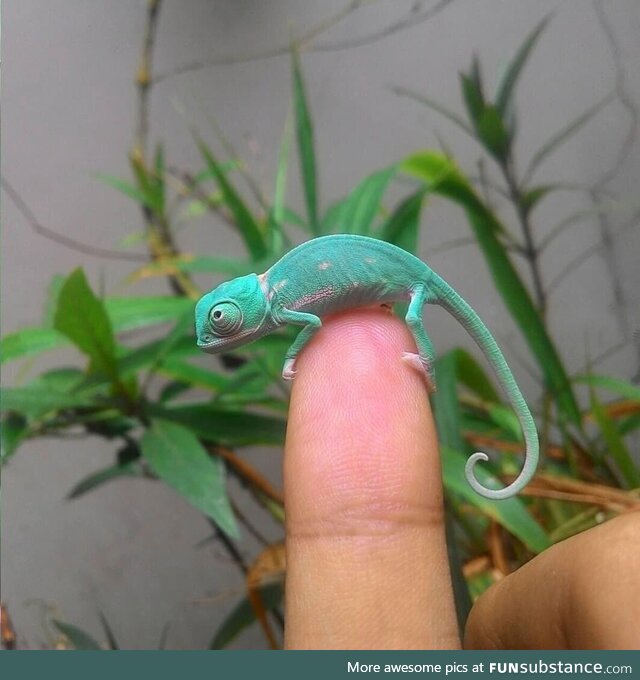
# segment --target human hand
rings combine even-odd
[[[445,540],[441,474],[437,440],[425,385],[419,374],[401,361],[402,352],[413,349],[412,339],[403,322],[382,308],[357,310],[328,319],[297,360],[298,373],[293,386],[284,462],[287,561],[285,646],[290,649],[455,649],[460,647]],[[640,646],[640,513],[633,513],[556,545],[490,589],[474,606],[467,627],[464,645],[469,648],[607,648]]]

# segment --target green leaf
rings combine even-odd
[[[215,158],[210,150],[201,140],[197,139],[198,146],[207,166],[216,180],[227,205],[233,216],[236,225],[252,258],[257,261],[267,255],[267,248],[261,228],[249,209],[226,176],[221,166]]]
[[[480,139],[487,150],[492,155],[500,162],[504,162],[508,154],[509,148],[509,137],[502,119],[496,108],[491,105],[487,105],[480,116],[477,125],[477,132]]]
[[[475,236],[482,251],[497,289],[512,317],[520,329],[539,366],[564,418],[581,428],[580,412],[565,368],[527,289],[522,281],[498,235],[505,230],[496,216],[485,205],[476,194],[468,180],[463,176],[450,159],[436,152],[422,152],[408,157],[401,166],[405,172],[423,180],[430,191],[447,197],[464,208]]]
[[[214,636],[209,648],[213,650],[222,649],[226,647],[245,629],[255,622],[255,613],[248,598],[246,596],[231,612],[225,619]],[[277,583],[264,586],[259,589],[260,594],[265,611],[273,610],[281,604],[283,597],[283,590],[282,585]]]
[[[285,203],[286,199],[287,179],[291,140],[292,136],[291,131],[290,118],[288,115],[278,155],[278,160],[275,183],[273,203],[269,217],[271,241],[270,248],[271,252],[280,253],[284,247],[285,236],[283,230],[283,226],[286,220],[285,212],[286,208]]]
[[[511,101],[512,96],[518,80],[531,52],[542,32],[550,20],[551,15],[547,15],[536,27],[521,46],[516,54],[514,58],[508,66],[496,92],[495,106],[499,114],[504,115]]]
[[[298,54],[294,49],[292,56],[293,100],[297,137],[300,168],[310,230],[315,235],[319,235],[318,222],[316,160],[314,145],[313,125],[308,105]]]
[[[557,187],[553,185],[540,185],[526,191],[522,196],[521,203],[525,213],[530,213],[537,204],[549,193],[557,189]]]
[[[175,321],[189,310],[194,308],[194,301],[184,298],[165,296],[148,296],[150,297],[108,298],[105,302],[106,309],[116,332],[131,330],[157,324]]]
[[[26,419],[21,414],[10,412],[4,414],[0,421],[0,461],[4,464],[11,457],[28,434],[28,424]],[[4,410],[4,406],[0,403],[0,407]]]
[[[102,651],[100,644],[89,634],[72,624],[66,623],[54,618],[51,620],[53,624],[69,641],[73,646],[75,650],[85,650]]]
[[[113,631],[105,615],[101,612],[99,612],[99,615],[101,623],[109,644],[109,649],[114,650],[118,650],[119,646]]]
[[[497,424],[505,434],[517,441],[522,441],[523,437],[521,425],[514,411],[500,404],[491,404],[489,407],[489,415],[493,422]]]
[[[474,136],[472,128],[468,126],[466,122],[456,114],[441,105],[436,101],[430,98],[403,87],[395,87],[391,89],[397,95],[407,97],[426,105],[426,106],[447,118],[451,122],[463,130],[472,137]]]
[[[114,331],[120,332],[173,321],[194,307],[194,301],[184,298],[161,296],[149,296],[151,297],[109,298],[104,303]],[[66,336],[54,329],[44,328],[28,328],[5,336],[0,342],[0,353],[2,362],[9,361],[59,348],[67,344],[69,340]]]
[[[439,440],[442,446],[461,451],[466,448],[461,434],[460,411],[459,402],[457,396],[457,377],[456,356],[454,352],[448,352],[437,359],[435,369],[437,384],[437,390],[432,396],[435,419],[437,427]]]
[[[484,370],[471,354],[464,350],[460,349],[453,350],[455,355],[458,380],[482,399],[489,402],[499,402],[500,398],[492,383]]]
[[[543,161],[576,133],[599,112],[615,98],[614,94],[609,94],[602,99],[573,120],[567,125],[557,132],[546,142],[542,146],[533,156],[523,176],[523,181],[525,184]]]
[[[410,252],[415,253],[417,249],[421,210],[425,194],[425,189],[420,189],[404,199],[400,203],[384,222],[380,230],[380,238],[396,245]]]
[[[640,488],[640,468],[635,463],[621,435],[618,430],[615,422],[606,412],[597,397],[593,388],[591,391],[591,410],[598,424],[607,448],[607,453],[615,462],[622,476],[629,488]]]
[[[44,382],[35,382],[30,385],[22,387],[0,388],[0,404],[3,411],[15,411],[36,419],[48,412],[87,405],[87,399],[81,395],[76,395],[54,390]]]
[[[244,412],[233,411],[209,404],[191,404],[172,407],[156,404],[149,404],[148,409],[151,416],[178,423],[182,425],[204,440],[237,447],[257,444],[281,446],[284,441],[285,421],[279,418]]]
[[[381,200],[389,182],[396,172],[396,167],[392,166],[374,173],[366,178],[344,199],[338,204],[333,206],[333,219],[331,223],[323,219],[323,225],[330,226],[340,233],[351,233],[365,235],[370,234],[371,226],[380,208]]]
[[[219,458],[209,456],[192,431],[178,424],[161,420],[154,420],[150,428],[145,431],[141,441],[143,455],[156,475],[214,521],[228,536],[237,537],[238,531],[225,487],[223,461]]]
[[[133,184],[130,183],[123,179],[102,173],[98,173],[97,178],[106,184],[132,199],[137,203],[139,203],[154,211],[157,206],[153,204],[153,199],[146,193]]]
[[[533,552],[538,553],[550,546],[551,542],[541,525],[527,512],[526,506],[520,498],[514,497],[499,501],[493,501],[480,496],[468,485],[464,472],[467,457],[458,451],[445,446],[441,450],[441,455],[445,488],[480,510],[488,516],[494,519],[525,544]],[[477,465],[474,469],[479,481],[485,486],[499,488],[503,485],[481,465]]]
[[[609,376],[597,375],[581,375],[574,378],[574,382],[587,384],[592,387],[596,387],[608,390],[618,394],[627,399],[640,401],[640,387],[634,385],[628,381]]]
[[[216,392],[224,389],[228,386],[229,380],[227,377],[187,362],[171,358],[163,361],[159,368],[160,372],[182,383],[187,383],[191,386],[204,388]]]
[[[154,167],[155,171],[154,175],[150,178],[154,193],[154,197],[158,204],[158,213],[163,215],[165,207],[165,166],[164,151],[162,145],[158,143],[156,150],[154,160]]]
[[[480,120],[485,109],[485,104],[483,95],[478,62],[477,57],[474,56],[471,75],[460,74],[462,91],[469,118],[472,123],[474,128],[477,130]]]
[[[75,499],[83,495],[112,480],[127,477],[132,477],[140,475],[139,471],[135,465],[131,464],[122,465],[116,464],[101,469],[87,476],[80,481],[71,489],[67,495],[67,500]]]
[[[117,378],[117,372],[114,334],[104,304],[94,294],[90,288],[82,269],[76,269],[66,280],[59,294],[58,304],[54,319],[54,325],[57,330],[65,335],[84,353],[90,358],[92,369],[101,370],[113,378]]]
[[[54,323],[54,318],[60,292],[65,282],[65,277],[56,273],[52,278],[48,287],[43,316],[43,326],[47,328],[52,328]]]
[[[0,353],[2,362],[6,362],[27,356],[36,354],[59,347],[67,342],[67,338],[56,330],[47,328],[26,328],[11,334],[4,336],[0,342]]]

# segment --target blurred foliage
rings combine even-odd
[[[589,373],[571,376],[555,343],[545,317],[547,297],[538,267],[543,251],[535,246],[534,216],[539,206],[560,185],[530,182],[545,160],[599,110],[597,106],[566,126],[538,150],[520,177],[513,158],[520,120],[514,109],[515,90],[527,59],[546,25],[546,19],[532,32],[508,66],[493,97],[488,96],[477,57],[460,80],[466,120],[423,95],[402,91],[444,116],[475,139],[502,176],[501,191],[515,210],[516,225],[507,224],[452,157],[435,150],[420,151],[364,178],[338,202],[322,208],[311,111],[298,55],[292,57],[293,126],[286,125],[275,174],[275,191],[271,198],[255,192],[247,170],[238,158],[219,159],[202,137],[194,136],[203,164],[196,172],[181,172],[167,165],[160,145],[150,167],[134,158],[132,181],[103,175],[105,182],[141,205],[158,229],[146,231],[147,241],[170,234],[177,221],[209,213],[239,234],[246,251],[245,259],[199,256],[149,244],[152,259],[129,276],[130,283],[149,277],[169,277],[184,284],[196,273],[232,276],[265,269],[300,238],[339,232],[378,237],[415,252],[418,247],[421,209],[435,195],[462,209],[501,299],[527,345],[543,390],[534,404],[543,448],[539,473],[520,497],[494,503],[473,493],[462,472],[469,454],[478,449],[494,453],[492,465],[478,469],[484,485],[493,478],[506,484],[522,467],[523,442],[518,423],[491,376],[469,352],[454,348],[437,359],[438,392],[432,395],[442,449],[443,475],[455,549],[461,565],[458,581],[474,597],[549,545],[640,505],[640,470],[631,453],[630,440],[640,425],[640,389],[623,379]],[[114,461],[78,482],[68,495],[74,499],[118,478],[134,476],[163,481],[207,516],[216,528],[216,536],[233,552],[238,520],[224,478],[231,473],[252,490],[256,501],[278,522],[283,522],[282,496],[241,455],[241,448],[254,445],[283,446],[288,398],[279,378],[283,355],[295,331],[284,330],[214,361],[198,362],[191,318],[196,290],[192,283],[177,288],[174,296],[99,297],[80,268],[52,284],[42,325],[9,334],[1,340],[2,362],[19,361],[70,345],[80,354],[77,364],[49,370],[22,384],[2,389],[2,463],[7,464],[24,442],[35,437],[97,436],[113,442]],[[284,562],[278,546],[266,546],[251,566],[244,565],[248,593],[213,636],[212,647],[226,646],[257,617],[271,645],[277,644],[271,626],[279,622]],[[285,202],[290,149],[296,141],[305,215],[297,215]],[[99,649],[97,641],[73,626],[55,620],[54,625],[74,649]],[[393,181],[409,190],[396,204],[388,207],[387,190]],[[157,328],[154,339],[135,344],[132,332]],[[517,259],[530,269],[533,285],[524,282]],[[107,625],[110,648],[118,647]]]

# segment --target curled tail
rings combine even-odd
[[[524,465],[518,477],[507,487],[497,490],[484,487],[474,475],[474,468],[478,461],[489,461],[488,457],[485,453],[477,452],[470,456],[465,467],[465,474],[469,484],[479,494],[487,498],[497,500],[509,498],[522,490],[534,475],[537,466],[539,451],[539,444],[535,424],[529,409],[497,344],[491,334],[477,314],[463,298],[435,272],[429,283],[435,295],[432,301],[448,310],[464,327],[485,354],[505,391],[517,415],[522,428],[526,445],[526,451]]]

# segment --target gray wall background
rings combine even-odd
[[[634,125],[640,93],[640,5],[634,0],[600,2],[601,15],[589,1],[453,0],[428,20],[351,49],[308,52],[302,60],[315,123],[323,206],[341,196],[367,174],[419,148],[434,147],[444,138],[464,168],[473,171],[479,149],[442,118],[389,90],[399,84],[420,91],[461,112],[458,74],[478,51],[490,83],[543,14],[555,9],[555,16],[529,63],[517,97],[520,126],[519,160],[527,159],[544,140],[618,85],[618,97],[546,163],[538,178],[593,185],[608,177],[607,188],[619,198],[616,210],[606,216],[615,241],[609,251],[597,247],[602,238],[596,218],[589,217],[566,231],[544,259],[543,274],[548,283],[583,251],[595,252],[552,293],[549,323],[572,372],[612,347],[620,347],[597,366],[601,371],[628,377],[638,372],[640,230],[637,225],[640,155]],[[171,621],[168,645],[173,648],[206,647],[216,626],[242,593],[242,581],[222,550],[211,542],[198,546],[210,533],[202,516],[160,484],[131,480],[109,485],[77,501],[67,503],[63,497],[78,479],[111,461],[112,448],[96,439],[83,441],[38,440],[27,444],[3,471],[2,597],[8,604],[23,645],[38,647],[47,640],[41,621],[41,601],[52,603],[58,616],[102,636],[96,612],[103,610],[124,647],[153,648],[166,621]],[[18,190],[42,224],[91,245],[115,248],[124,236],[141,227],[137,206],[94,178],[97,171],[128,177],[127,151],[132,137],[135,97],[133,82],[144,27],[145,3],[68,0],[4,0],[2,175]],[[170,163],[186,169],[200,167],[187,125],[193,120],[210,142],[215,140],[206,116],[213,115],[265,188],[273,186],[275,160],[289,104],[290,66],[286,56],[194,70],[165,80],[152,91],[151,141],[163,140]],[[250,55],[288,44],[291,29],[298,34],[346,5],[346,0],[319,2],[236,0],[166,0],[162,9],[156,49],[156,73],[166,73],[183,64],[228,55]],[[138,295],[167,288],[158,281],[125,286],[130,264],[86,257],[38,236],[3,192],[2,334],[39,323],[50,277],[84,265],[93,284],[113,293]],[[483,261],[474,245],[438,252],[442,243],[469,235],[462,214],[434,201],[423,215],[422,255],[472,303],[500,341],[529,397],[535,398],[538,389],[526,371],[527,352],[494,291]],[[409,15],[414,4],[421,13],[435,3],[384,0],[367,4],[318,39],[316,45],[351,43],[384,31]],[[239,255],[241,242],[223,226],[207,219],[187,223],[177,236],[185,251]],[[538,238],[572,211],[590,208],[583,192],[557,194],[535,216]],[[437,349],[469,344],[462,330],[439,312],[427,316]],[[71,352],[4,369],[3,384],[14,384],[40,369],[76,359]],[[246,451],[276,482],[279,478],[278,450]],[[299,184],[292,170],[289,194],[292,206],[301,206]],[[262,646],[256,631],[243,636],[239,646]],[[246,537],[241,547],[250,556],[257,547]],[[263,529],[275,540],[279,528],[267,524]],[[198,281],[204,288],[214,283],[205,276]]]

